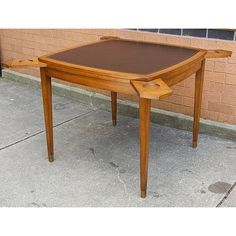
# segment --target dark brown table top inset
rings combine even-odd
[[[95,43],[71,49],[48,56],[49,59],[51,59],[68,63],[87,67],[119,72],[139,74],[149,74],[170,67],[190,58],[200,51],[198,50],[173,46],[150,43],[121,40],[106,40]]]

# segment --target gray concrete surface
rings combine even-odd
[[[149,168],[148,197],[142,200],[139,196],[139,139],[138,120],[130,117],[119,116],[117,128],[111,125],[111,114],[106,111],[82,104],[77,101],[69,100],[63,97],[53,96],[54,106],[55,160],[52,164],[47,161],[47,157],[40,90],[11,81],[0,79],[0,207],[7,207],[119,207],[197,207],[236,206],[236,198],[234,186],[236,179],[236,142],[200,134],[198,149],[191,149],[191,132],[184,131],[155,124],[150,125],[152,131],[151,138]]]

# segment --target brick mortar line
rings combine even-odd
[[[216,208],[221,207],[221,206],[225,201],[228,197],[236,185],[236,182],[234,182],[234,183],[231,187],[227,192],[220,202],[217,204]]]
[[[24,138],[14,142],[15,143],[12,143],[0,148],[0,151],[6,149],[19,143],[24,142],[24,141],[36,136],[45,132],[45,130],[41,130],[41,131],[35,133]],[[55,128],[69,122],[81,117],[89,114],[94,112],[98,110],[98,109],[96,110],[92,110],[83,114],[77,116],[62,122],[52,127]]]

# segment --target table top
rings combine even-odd
[[[56,61],[63,62],[86,67],[118,72],[140,74],[148,74],[156,72],[180,63],[192,57],[199,52],[199,50],[167,45],[152,43],[141,42],[117,39],[106,40],[70,49],[47,56],[48,60],[52,59]]]

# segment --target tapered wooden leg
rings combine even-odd
[[[194,115],[193,130],[193,134],[192,147],[195,148],[197,147],[198,138],[199,130],[199,125],[201,109],[202,97],[203,88],[204,74],[205,64],[205,60],[203,60],[201,68],[197,71],[195,78],[195,89],[194,108]]]
[[[43,100],[44,116],[45,122],[46,136],[47,140],[48,158],[49,162],[53,162],[54,158],[53,141],[53,125],[52,106],[52,93],[51,82],[51,78],[46,75],[45,70],[44,68],[40,68],[41,82],[42,94]]]
[[[148,168],[149,145],[150,133],[150,118],[151,100],[149,99],[140,98],[139,104],[140,122],[140,175],[141,193],[141,197],[144,198],[146,197],[147,184]]]
[[[116,126],[117,122],[117,93],[115,92],[111,92],[111,99],[112,115],[112,120],[113,126]]]

